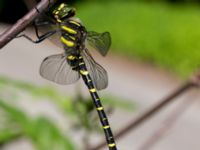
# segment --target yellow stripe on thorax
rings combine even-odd
[[[64,9],[65,4],[63,2],[59,7],[58,10],[60,11],[63,7]]]
[[[68,40],[63,37],[61,37],[61,42],[65,44],[69,47],[73,47],[74,46],[74,42]]]
[[[77,39],[75,37],[71,36],[68,37],[75,41]]]
[[[74,30],[66,26],[61,26],[61,28],[71,34],[77,34],[77,31]]]
[[[59,23],[63,22],[59,19],[57,19],[57,22]]]
[[[72,20],[70,21],[69,22],[78,26],[79,26],[81,25],[77,22]]]

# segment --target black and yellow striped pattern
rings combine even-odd
[[[102,105],[99,97],[93,83],[88,71],[87,70],[86,66],[82,57],[81,55],[79,58],[79,71],[84,81],[88,88],[94,103],[98,113],[103,129],[105,133],[106,139],[108,144],[109,150],[117,150],[117,149],[112,132],[107,118],[106,114]]]
[[[77,33],[77,31],[65,25],[62,25],[61,28],[64,33],[63,34],[60,39],[63,44],[69,48],[71,48],[75,47],[76,44],[75,43],[76,37],[75,37]]]
[[[93,83],[85,64],[82,56],[73,55],[72,53],[72,55],[68,55],[66,59],[73,63],[74,62],[76,62],[78,59],[78,65],[75,64],[75,66],[70,66],[74,69],[77,69],[79,72],[88,88],[96,108],[106,137],[106,140],[108,144],[109,150],[117,150],[117,149],[112,132],[107,118],[106,114],[102,105],[99,97]],[[77,41],[75,40],[79,39],[79,42],[81,41],[80,39],[83,38],[83,35],[80,36],[78,30],[75,30],[82,27],[83,30],[83,28],[79,22],[72,20],[70,20],[64,24],[63,23],[61,19],[60,17],[59,19],[59,13],[61,9],[65,7],[64,3],[63,5],[62,3],[53,13],[53,14],[57,21],[60,25],[61,30],[61,34],[60,41],[66,46],[64,47],[67,51],[69,47],[69,49],[73,49],[74,51],[73,53],[78,50],[76,48]]]

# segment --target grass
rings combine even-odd
[[[187,5],[172,5],[161,3],[146,3],[124,2],[93,3],[89,3],[81,3],[76,6],[78,10],[78,15],[89,30],[93,30],[101,32],[106,30],[111,32],[113,41],[112,48],[113,52],[125,55],[132,58],[138,58],[155,64],[173,71],[183,77],[187,76],[197,69],[200,64],[200,15],[200,7],[193,5],[185,6]]]

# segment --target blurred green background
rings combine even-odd
[[[196,1],[192,0],[178,1],[182,3],[170,3],[170,1],[154,0],[141,0],[137,1],[131,0],[127,1],[121,0],[110,1],[103,2],[101,1],[95,2],[81,3],[78,10],[78,14],[89,29],[101,31],[107,30],[111,32],[113,40],[112,52],[122,54],[135,59],[135,58],[143,60],[165,68],[176,73],[182,77],[186,77],[199,67],[200,63],[200,55],[199,51],[200,47],[200,32],[199,28],[200,24],[200,12],[199,3],[191,3]]]
[[[188,75],[200,66],[200,55],[199,51],[200,47],[200,32],[199,28],[200,24],[200,10],[198,6],[176,5],[161,3],[150,3],[116,2],[114,3],[110,2],[105,5],[96,3],[82,4],[79,8],[80,18],[87,21],[84,23],[90,28],[94,30],[95,29],[99,31],[107,30],[111,32],[113,39],[113,44],[112,46],[113,52],[122,54],[132,58],[138,58],[155,64],[159,66],[164,67],[177,73],[182,76]],[[93,14],[89,12],[93,10]]]
[[[197,70],[200,65],[200,0],[75,0],[66,1],[77,9],[77,17],[79,17],[88,30],[92,30],[100,32],[109,31],[112,36],[112,45],[110,53],[126,59],[141,62],[141,61],[174,74],[180,78],[184,79]],[[0,148],[11,141],[23,137],[29,137],[37,150],[70,150],[77,149],[76,140],[74,140],[68,132],[64,132],[56,125],[55,121],[44,117],[31,118],[19,108],[12,105],[13,101],[21,99],[20,93],[25,93],[35,100],[47,99],[54,103],[66,118],[70,119],[70,130],[77,132],[76,129],[83,130],[86,132],[83,137],[83,144],[86,150],[88,145],[87,135],[92,134],[98,134],[102,132],[98,125],[98,119],[94,117],[96,114],[92,105],[90,98],[82,96],[78,91],[75,97],[71,97],[48,86],[42,86],[17,79],[1,76],[0,79],[0,113],[3,117],[0,120]],[[0,0],[0,19],[1,23],[7,23],[11,24],[15,22],[27,12],[26,6],[23,0]],[[135,102],[126,101],[126,98],[120,98],[110,93],[103,97],[107,112],[111,109],[115,108],[120,108],[132,112],[135,108]],[[85,137],[87,142],[84,143]],[[126,67],[130,70],[133,69]]]

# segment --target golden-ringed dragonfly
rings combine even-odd
[[[67,4],[62,3],[57,6],[51,11],[52,18],[51,21],[38,21],[35,25],[37,40],[33,40],[24,34],[17,37],[24,37],[31,41],[35,43],[39,43],[48,38],[52,39],[60,42],[64,49],[64,53],[50,56],[44,59],[40,67],[40,75],[44,78],[59,84],[70,84],[76,82],[81,76],[88,88],[92,98],[100,119],[103,129],[105,133],[107,143],[110,150],[117,150],[114,138],[105,112],[100,100],[100,98],[97,93],[97,90],[101,90],[107,87],[108,83],[108,78],[106,70],[93,59],[87,48],[87,43],[98,51],[102,56],[106,55],[110,47],[111,43],[111,38],[109,32],[99,33],[92,31],[87,31],[80,21],[76,18],[74,18],[75,14],[75,8],[69,8]],[[39,26],[54,26],[54,29],[43,34],[44,35],[39,35],[38,30]]]

